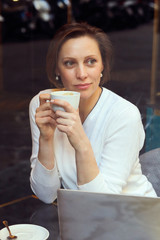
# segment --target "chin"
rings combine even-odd
[[[94,93],[89,92],[85,91],[87,92],[81,91],[80,92],[80,96],[81,100],[86,100],[90,98]]]

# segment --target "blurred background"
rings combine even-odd
[[[105,85],[116,93],[134,103],[140,110],[146,134],[146,140],[142,152],[145,152],[160,146],[160,70],[159,65],[160,61],[159,46],[160,22],[160,0],[71,0],[1,0],[0,3],[0,204],[31,193],[29,184],[31,145],[31,140],[28,111],[30,99],[41,90],[51,87],[47,77],[45,67],[46,55],[50,41],[59,27],[65,23],[85,21],[92,25],[102,28],[108,35],[113,43],[114,51],[114,62],[112,68],[112,73],[110,82]]]

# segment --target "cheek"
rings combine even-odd
[[[72,71],[63,71],[61,72],[60,73],[61,79],[63,83],[64,87],[65,86],[69,85],[72,81],[73,77],[74,76]]]
[[[91,72],[92,76],[95,80],[95,81],[99,81],[100,79],[101,72],[102,72],[100,68],[99,69],[95,69],[95,70]]]

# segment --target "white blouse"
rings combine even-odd
[[[86,119],[83,125],[84,130],[90,141],[100,172],[97,177],[90,182],[83,185],[77,185],[77,178],[75,158],[75,151],[69,142],[66,134],[61,132],[56,129],[54,138],[55,154],[55,159],[56,163],[55,167],[51,170],[46,169],[38,160],[39,139],[40,132],[35,122],[35,113],[36,109],[39,105],[39,94],[42,93],[51,93],[51,89],[40,92],[31,101],[29,111],[32,138],[31,173],[30,180],[32,189],[39,199],[47,203],[53,202],[57,196],[57,190],[62,184],[64,188],[87,191],[134,195],[155,197],[156,194],[151,184],[143,174],[142,176],[141,166],[139,162],[139,152],[143,146],[145,135],[140,114],[138,108],[134,105],[106,88],[103,88],[102,93],[97,103]]]

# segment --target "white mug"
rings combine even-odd
[[[51,99],[59,99],[63,100],[67,102],[71,105],[73,106],[73,108],[77,110],[79,105],[80,98],[80,94],[79,92],[71,91],[53,91],[55,92],[51,92],[50,97],[51,95]],[[61,110],[61,111],[65,111],[64,108],[54,105],[54,102],[52,106],[52,107],[54,111]]]

